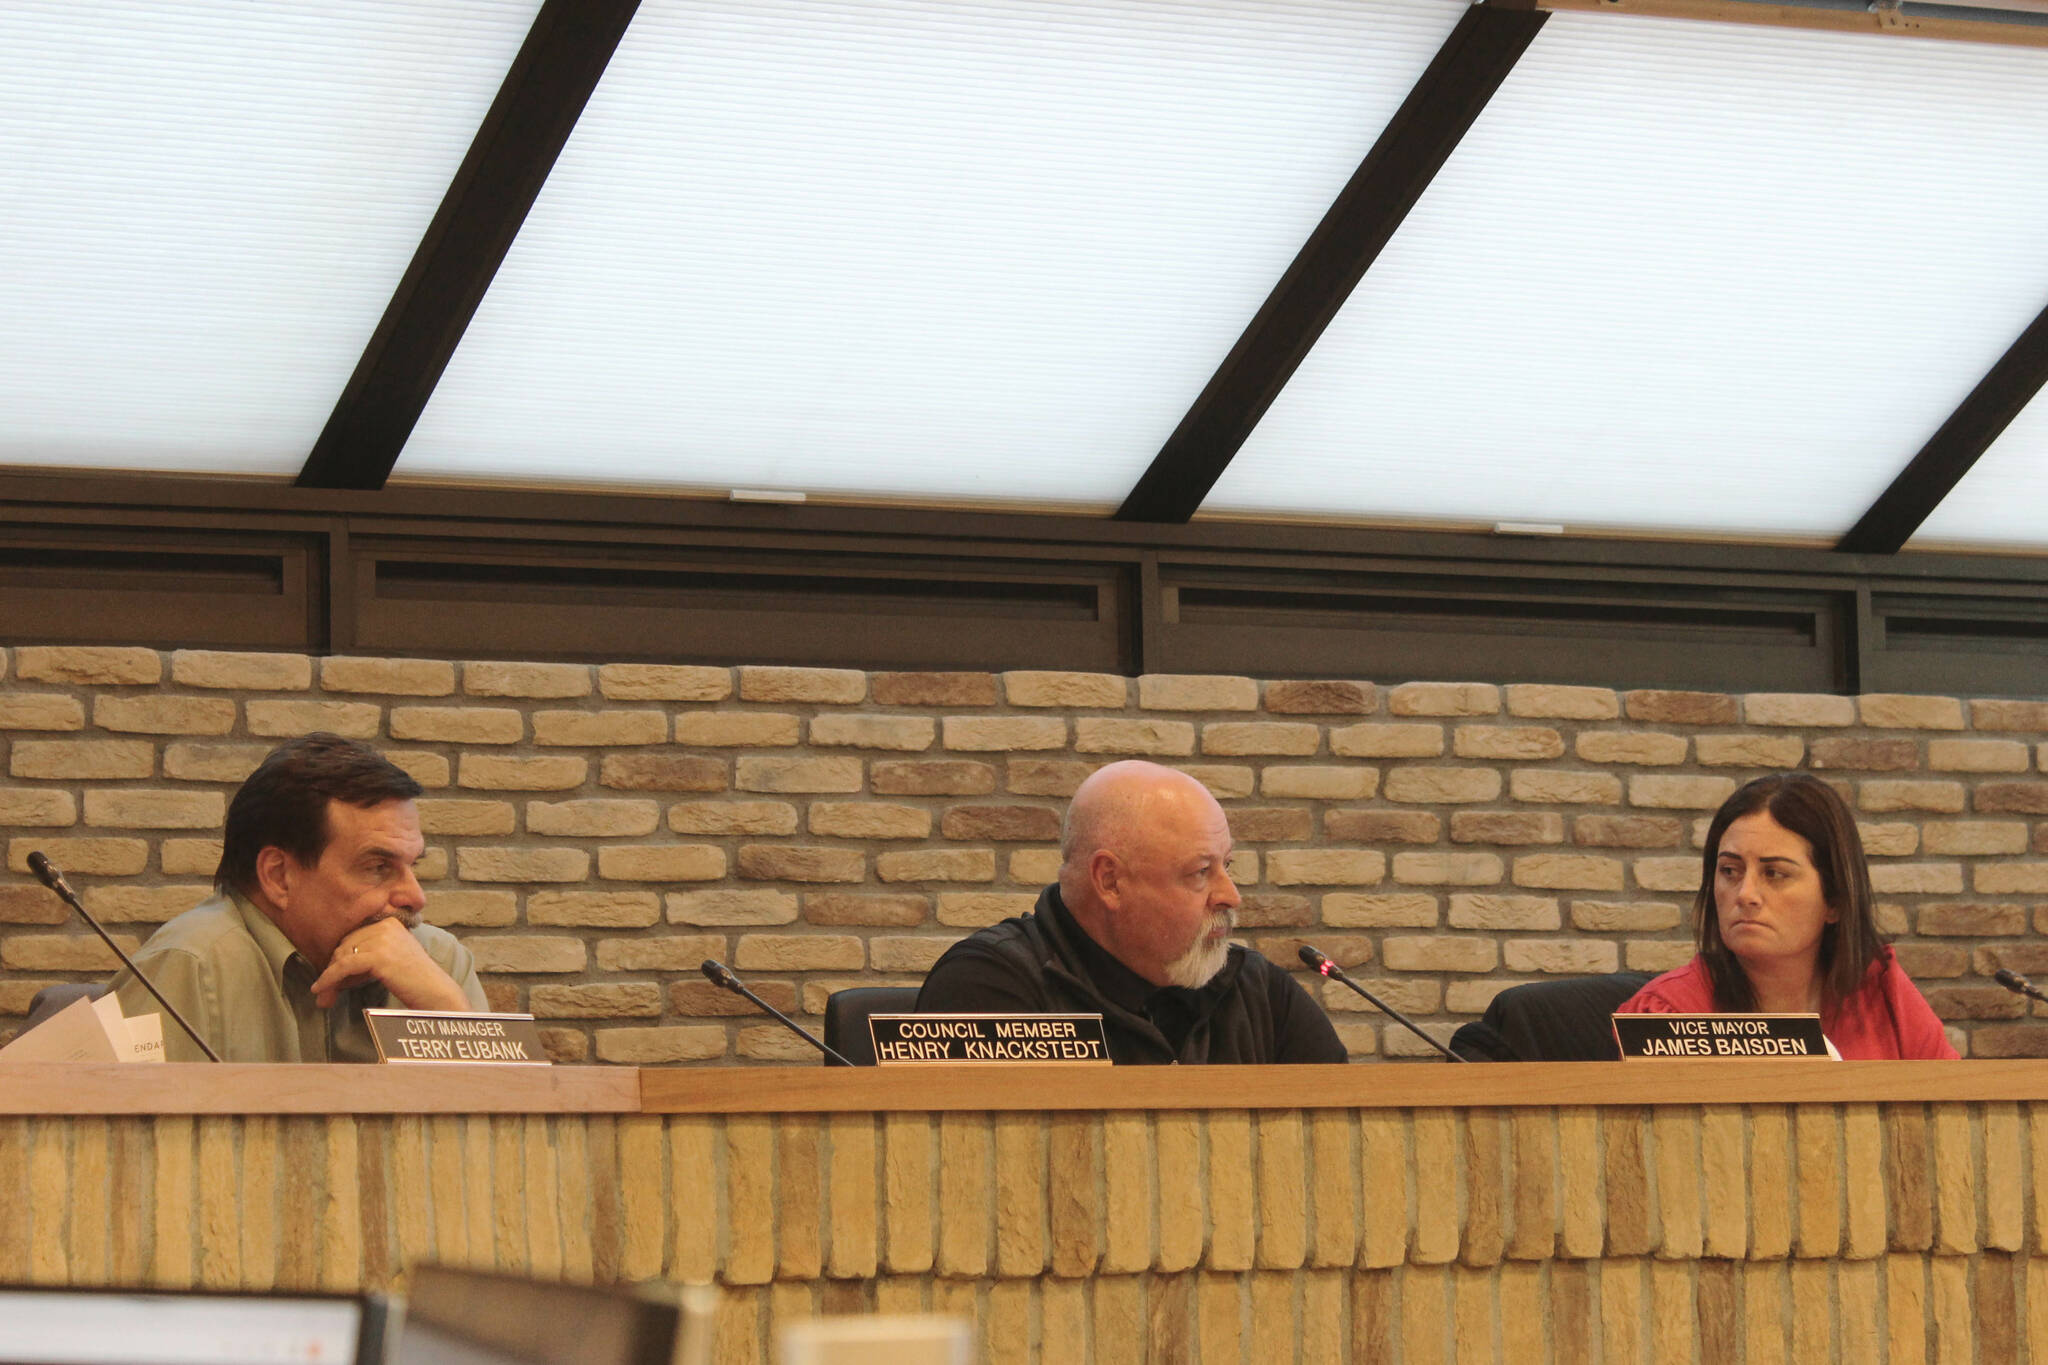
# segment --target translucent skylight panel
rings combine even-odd
[[[1457,0],[1218,0],[1190,5],[1141,0],[646,0],[402,455],[398,476],[630,482],[697,489],[770,488],[829,495],[1113,506],[1129,492],[1463,12]]]
[[[1680,534],[1827,538],[1847,530],[1964,397],[2048,298],[2047,51],[1597,15],[1555,14],[1214,490],[1203,511],[1486,524],[1507,520]]]
[[[539,0],[177,0],[9,0],[0,6],[0,401],[0,464],[117,467],[176,471],[295,473],[318,436],[529,29]]]
[[[1949,545],[1988,548],[2048,549],[2048,390],[2027,405],[1920,527],[1908,546],[1918,549]]]

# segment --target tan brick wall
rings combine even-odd
[[[1803,765],[1839,784],[1863,818],[1886,931],[1968,1056],[2048,1055],[2048,1030],[1989,979],[1997,967],[2048,973],[2048,703],[1939,697],[1735,695],[1431,681],[1373,682],[1058,673],[870,673],[832,669],[480,663],[183,651],[21,647],[0,662],[0,828],[9,869],[0,885],[0,1020],[19,1015],[40,985],[98,974],[104,953],[24,872],[27,852],[44,848],[120,934],[135,940],[205,892],[226,796],[276,739],[323,726],[376,741],[423,784],[431,917],[471,943],[495,1003],[540,1014],[558,1058],[650,1062],[806,1060],[800,1045],[702,983],[694,968],[707,955],[733,963],[766,997],[815,1021],[830,991],[859,983],[911,983],[954,938],[1024,908],[1056,865],[1057,816],[1067,794],[1098,764],[1135,753],[1182,765],[1215,790],[1234,822],[1245,937],[1283,962],[1313,941],[1445,1036],[1508,985],[1549,975],[1675,966],[1689,954],[1686,915],[1706,815],[1741,779]],[[1311,981],[1356,1055],[1413,1056],[1422,1046],[1344,991]]]

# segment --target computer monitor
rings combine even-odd
[[[288,1292],[257,1293],[0,1285],[0,1365],[382,1365],[386,1316],[383,1300],[371,1295],[346,1296]]]

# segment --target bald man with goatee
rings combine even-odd
[[[1348,1058],[1327,1017],[1296,981],[1261,955],[1229,940],[1240,898],[1227,869],[1233,843],[1225,814],[1208,790],[1189,775],[1149,762],[1127,761],[1105,766],[1082,783],[1065,814],[1059,882],[1043,890],[1032,912],[980,931],[953,946],[932,969],[918,998],[919,1011],[944,1013],[1102,1013],[1112,1060],[1121,1063],[1336,1063]]]

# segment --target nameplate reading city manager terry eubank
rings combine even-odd
[[[382,1062],[397,1064],[460,1064],[489,1063],[523,1065],[549,1065],[533,1015],[366,1009],[363,1013]]]

